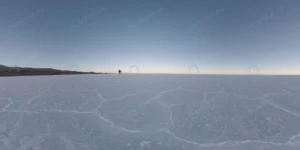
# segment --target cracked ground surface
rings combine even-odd
[[[203,76],[181,75],[76,75],[73,76],[13,77],[0,78],[0,150],[7,150],[102,150],[231,150],[300,150],[300,76]]]

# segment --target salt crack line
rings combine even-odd
[[[46,137],[50,135],[50,133],[45,134],[47,135],[40,136],[31,141],[28,142],[20,146],[23,147],[25,149],[29,149],[27,148],[42,140]]]
[[[97,112],[83,112],[71,110],[56,110],[58,109],[49,110],[43,109],[42,111],[48,112],[52,112],[67,113],[82,114],[94,114]]]
[[[141,91],[133,94],[128,94],[120,97],[108,99],[106,100],[110,101],[121,100],[127,97],[129,97],[137,95],[146,91]]]
[[[24,107],[30,104],[37,99],[38,99],[39,95],[38,93],[37,95],[36,95],[33,97],[27,100],[26,103],[25,103],[19,107]]]
[[[14,102],[9,98],[6,99],[10,101],[10,105],[9,103],[7,106],[3,108],[1,112],[7,111],[5,110],[10,107]]]
[[[192,89],[188,89],[183,87],[185,85],[181,85],[179,89],[178,90],[186,91],[193,92],[197,92],[198,93],[202,91]],[[223,85],[222,88],[220,91],[209,92],[205,92],[205,93],[216,94],[220,94],[225,92],[225,88]]]
[[[122,127],[116,126],[113,124],[111,124],[111,127],[121,130],[127,133],[143,133],[143,131],[137,130],[133,130],[127,129]]]
[[[124,99],[124,98],[133,96],[137,95],[146,91],[147,90],[142,91],[132,94],[128,94],[120,97],[112,98],[108,99],[103,97],[96,89],[95,91],[100,98],[106,101],[112,101]]]
[[[133,86],[129,86],[115,85],[106,85],[109,87],[117,87],[128,88],[137,89],[137,88]],[[154,91],[153,91],[149,89],[143,88],[141,88],[142,90],[153,93],[159,93]]]
[[[180,90],[190,92],[199,92],[201,91],[188,89],[182,87],[181,86]]]
[[[267,103],[276,108],[284,111],[295,116],[300,117],[300,115],[290,111],[291,110],[286,109],[275,104],[269,101],[266,101]]]
[[[49,89],[49,87],[44,87],[46,88],[40,88],[34,97],[33,97],[26,101],[27,102],[20,107],[23,107],[29,105],[40,97],[41,91],[42,93],[45,89]]]
[[[111,127],[121,130],[128,133],[139,133],[143,131],[135,130],[130,130],[122,127],[116,126],[114,122],[106,118],[102,115],[100,111],[95,112],[97,113],[93,113],[96,114],[100,117],[100,119],[110,124]],[[96,90],[97,95],[101,98],[105,100],[102,102],[100,102],[99,106],[95,109],[100,109],[105,102],[108,102],[108,100],[107,100],[97,91]]]
[[[254,100],[258,98],[251,98],[242,94],[234,93],[227,93],[230,94],[241,97],[244,99],[250,100]]]
[[[273,142],[257,141],[252,140],[240,141],[227,141],[219,143],[217,143],[203,144],[192,141],[187,140],[179,137],[175,135],[175,134],[168,130],[164,129],[159,129],[158,132],[162,132],[166,133],[170,135],[175,139],[179,141],[181,141],[190,144],[195,145],[201,147],[218,147],[222,146],[226,144],[238,145],[250,143],[254,143],[265,144],[281,146],[290,145],[300,145],[300,142],[298,141],[293,141],[293,136],[288,142],[284,143],[277,143]],[[295,137],[300,135],[299,134],[295,136]]]
[[[14,111],[4,111],[7,113],[19,113],[24,114],[22,113],[35,114],[39,114],[40,112],[26,111],[16,111],[12,110]]]
[[[208,93],[204,93],[203,96],[203,100],[200,102],[198,103],[201,104],[207,100],[207,97]]]
[[[156,92],[149,89],[144,89],[146,88],[142,89],[148,92],[156,94],[160,92]]]
[[[101,99],[106,100],[108,100],[102,96],[97,90],[94,90]]]
[[[123,127],[116,126],[114,122],[110,120],[105,118],[105,116],[104,118],[100,112],[96,114],[100,117],[100,119],[110,124],[111,127],[121,130],[128,133],[143,133],[143,131],[137,130],[133,130],[127,129]]]
[[[172,109],[173,107],[181,105],[182,104],[173,104],[168,107],[169,114],[170,112],[169,119],[170,122],[172,127],[174,124],[174,122],[172,118],[173,114]]]
[[[267,93],[261,96],[254,98],[257,99],[262,99],[267,100],[265,99],[271,96],[282,96],[289,93],[284,92],[282,93]]]
[[[134,96],[138,94],[127,94],[129,95],[125,95],[120,97],[108,99],[108,101],[120,100],[124,98]]]
[[[289,140],[284,144],[289,145],[300,145],[300,133],[299,133],[295,135],[289,138]]]
[[[232,94],[243,97],[244,98],[250,100],[256,100],[260,99],[267,100],[265,99],[271,96],[282,96],[286,94],[291,93],[281,88],[277,88],[279,89],[283,91],[284,92],[276,93],[266,93],[262,95],[257,97],[251,98],[242,94],[234,93],[232,93]]]
[[[283,91],[285,93],[283,94],[287,94],[292,93],[280,87],[276,87],[279,89]]]
[[[152,97],[148,100],[146,101],[146,105],[150,103],[157,98],[161,97],[159,96],[161,95],[157,94],[156,95]]]
[[[100,98],[104,100],[103,101],[99,103],[99,104],[96,109],[96,111],[100,108],[101,108],[104,103],[108,101],[108,100],[101,95],[98,91],[95,91]]]
[[[158,100],[159,104],[165,107],[167,107],[168,111],[170,115],[169,116],[169,121],[171,124],[172,127],[174,124],[174,122],[172,118],[173,114],[172,110],[171,110],[173,107],[183,105],[181,104],[172,104],[169,106],[168,106],[165,104],[160,101],[162,100]],[[203,100],[198,104],[201,104],[205,101],[207,100],[207,94],[212,94],[210,93],[204,93],[203,96]],[[150,99],[153,99],[161,95],[159,94],[157,95]],[[170,92],[171,90],[167,91]],[[175,89],[174,89],[173,90],[177,90]]]
[[[200,144],[196,142],[183,139],[176,136],[175,134],[168,130],[164,129],[160,129],[157,131],[164,132],[170,135],[175,139],[179,141],[185,142],[186,143],[195,145],[200,146],[207,146],[209,145],[201,144]]]
[[[161,92],[159,92],[159,93],[148,100],[147,100],[146,104],[148,104],[152,102],[154,100],[156,99],[154,98],[159,98],[163,95],[167,93],[172,92],[178,90],[180,90],[180,88],[176,88],[168,90]]]

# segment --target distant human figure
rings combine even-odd
[[[120,76],[121,73],[121,70],[118,71]]]

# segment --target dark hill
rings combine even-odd
[[[19,67],[10,67],[2,65],[0,65],[0,77],[3,76],[30,76],[47,75],[67,75],[84,74],[104,74],[104,73],[86,72],[72,71],[64,70],[60,70],[49,68],[33,68],[23,67],[25,68]]]

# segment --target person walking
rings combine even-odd
[[[121,70],[118,71],[120,76],[121,73]]]

